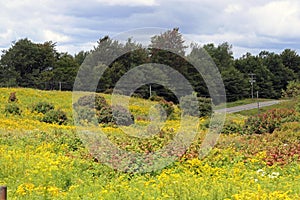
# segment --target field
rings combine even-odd
[[[92,155],[82,141],[72,120],[72,92],[46,91],[18,88],[1,88],[0,93],[0,185],[8,186],[8,199],[119,199],[233,199],[238,200],[251,199],[300,199],[300,163],[299,159],[300,151],[300,123],[296,120],[283,122],[277,126],[273,133],[255,134],[241,134],[243,126],[250,113],[229,114],[223,131],[216,146],[210,151],[206,157],[199,159],[198,152],[203,137],[207,132],[208,119],[201,118],[199,128],[192,144],[183,155],[179,155],[177,161],[160,170],[147,173],[127,173],[115,170],[102,163]],[[122,134],[119,128],[112,126],[104,126],[103,129],[110,140],[127,150],[138,152],[156,151],[166,145],[179,125],[178,109],[175,109],[175,114],[164,126],[162,131],[163,135],[155,135],[149,139],[143,140]],[[32,106],[39,102],[49,102],[54,104],[56,109],[59,109],[67,113],[68,120],[65,125],[51,124],[40,121],[44,114],[32,112]],[[135,124],[140,125],[148,125],[147,114],[153,102],[136,98],[132,98],[129,110],[135,115]],[[18,99],[16,103],[21,110],[21,114],[9,114],[4,112],[11,92],[15,92]],[[296,100],[280,105],[289,108],[296,105]],[[102,95],[109,101],[111,95]]]

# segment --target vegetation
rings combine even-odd
[[[0,185],[7,185],[9,199],[232,199],[236,200],[247,199],[299,199],[300,168],[299,121],[285,120],[289,112],[298,112],[289,110],[299,104],[296,99],[289,102],[284,102],[276,107],[285,107],[285,110],[269,111],[261,115],[276,116],[276,121],[280,121],[272,133],[250,134],[244,134],[243,129],[227,127],[233,124],[238,127],[244,127],[250,117],[236,114],[228,114],[225,124],[226,134],[221,134],[217,144],[205,157],[199,157],[199,151],[204,137],[207,131],[204,124],[209,124],[209,120],[205,118],[200,118],[198,133],[190,147],[182,154],[178,155],[177,161],[163,169],[149,173],[125,173],[112,169],[93,156],[69,119],[62,125],[38,121],[44,114],[31,111],[32,105],[41,102],[51,102],[56,108],[64,111],[70,119],[72,118],[72,94],[68,92],[42,91],[22,88],[10,89],[1,88],[0,96]],[[143,153],[158,151],[175,136],[180,126],[180,121],[176,119],[167,120],[160,131],[148,138],[135,137],[140,133],[134,128],[138,125],[145,126],[151,123],[147,117],[149,109],[157,103],[137,98],[131,98],[129,108],[134,117],[135,124],[127,127],[133,135],[123,134],[124,127],[108,126],[101,126],[105,134],[114,144],[128,151]],[[4,111],[7,99],[11,92],[16,92],[18,96],[18,102],[11,103],[18,105],[22,111],[22,115],[6,115]],[[107,102],[112,96],[101,94]],[[273,118],[267,117],[268,122]],[[179,109],[175,106],[175,113]]]
[[[44,114],[49,111],[54,109],[54,105],[50,103],[46,102],[38,102],[37,104],[33,105],[32,111],[35,112],[42,113]]]
[[[254,91],[259,91],[260,98],[280,98],[282,90],[286,90],[288,82],[300,79],[300,57],[294,50],[286,49],[280,54],[265,51],[261,51],[258,55],[251,55],[249,52],[240,58],[234,59],[231,45],[225,42],[216,46],[213,44],[207,44],[200,46],[195,43],[191,45],[191,50],[188,51],[183,38],[177,27],[173,29],[152,37],[151,42],[148,47],[142,47],[142,45],[133,41],[129,38],[125,44],[111,39],[107,36],[100,39],[94,49],[86,52],[82,51],[73,56],[67,53],[60,53],[56,51],[54,42],[35,43],[26,38],[14,42],[10,48],[3,51],[0,61],[0,87],[16,86],[36,88],[41,89],[72,90],[75,79],[80,65],[90,76],[78,77],[78,84],[80,88],[85,91],[92,91],[88,83],[98,80],[99,76],[97,76],[101,67],[107,67],[97,87],[97,92],[102,92],[111,93],[117,82],[127,71],[143,64],[150,63],[158,63],[167,65],[178,71],[188,80],[199,97],[209,97],[210,95],[203,78],[199,73],[188,61],[197,59],[197,55],[204,49],[211,56],[222,76],[226,91],[228,101],[235,101],[250,97],[251,91],[249,81],[249,74],[254,72],[256,81],[254,85]],[[153,83],[151,84],[153,92],[167,100],[175,103],[180,102],[169,89],[161,85]],[[149,85],[143,85],[134,93],[144,98],[149,98]],[[154,68],[152,73],[160,77],[167,82],[174,74],[165,75],[160,69]],[[137,78],[144,79],[146,75],[141,72]],[[96,54],[97,60],[90,58],[91,54]],[[109,59],[118,56],[112,63]],[[160,49],[166,46],[168,50]],[[126,91],[119,91],[127,95]],[[87,63],[83,62],[87,57]],[[95,66],[91,69],[89,65]]]

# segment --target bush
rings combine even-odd
[[[82,106],[90,108],[93,108],[97,110],[101,110],[101,108],[109,106],[108,105],[108,104],[103,96],[98,95],[100,94],[94,94],[96,95],[90,94],[92,95],[87,95],[79,98],[75,106]]]
[[[123,107],[119,105],[115,105],[117,106],[109,107],[111,106],[104,107],[99,111],[97,113],[97,118],[99,123],[103,123],[110,124],[110,123],[120,125],[128,126],[134,123],[134,117],[128,110]]]
[[[242,127],[241,125],[236,123],[232,121],[228,122],[225,122],[225,123],[222,129],[221,133],[226,134],[238,133],[242,132]]]
[[[211,114],[212,110],[211,103],[211,99],[198,97],[194,95],[188,95],[186,96],[185,96],[180,99],[180,102],[181,110],[184,112],[181,114],[186,115],[201,117],[208,116]],[[198,107],[198,110],[192,109],[196,107]]]
[[[5,107],[5,114],[9,114],[20,115],[21,113],[21,111],[18,105],[13,103],[9,103],[11,104],[7,104]]]
[[[119,90],[115,90],[112,88],[108,88],[110,89],[107,89],[102,93],[107,94],[114,94],[112,93],[117,94],[118,94],[122,95],[123,93],[123,92]]]
[[[294,110],[286,109],[280,108],[282,109],[274,109],[270,110],[265,113],[255,116],[251,117],[247,119],[243,128],[243,132],[247,134],[251,134],[256,133],[256,134],[271,133],[277,128],[279,128],[283,123],[288,122],[293,122],[298,120],[297,114]]]
[[[54,105],[50,103],[46,102],[40,102],[38,103],[34,105],[33,104],[32,112],[36,111],[35,112],[46,114],[45,113],[47,112],[54,109]]]
[[[82,107],[76,107],[76,117],[77,121],[81,124],[91,123],[96,124],[97,122],[96,116],[96,112],[95,109],[93,109]]]
[[[134,116],[125,108],[119,105],[117,105],[112,107],[113,113],[113,117],[114,123],[118,124],[116,125],[121,125],[128,126],[134,123]]]
[[[298,81],[290,81],[287,86],[287,89],[284,91],[282,91],[282,96],[286,98],[291,98],[300,96],[300,82]]]
[[[154,101],[165,101],[165,99],[164,98],[159,96],[155,94],[156,95],[152,95],[149,99],[149,100]]]
[[[113,121],[113,119],[112,110],[110,106],[106,106],[104,107],[100,110],[96,112],[96,116],[97,116],[98,123],[107,123],[105,124],[112,123]]]
[[[42,119],[43,122],[50,123],[55,123],[61,125],[66,123],[67,119],[67,117],[66,113],[61,110],[50,110],[50,111],[46,113]]]
[[[174,104],[171,102],[169,102],[163,99],[164,100],[160,100],[159,103],[159,105],[163,108],[168,118],[174,111]],[[161,114],[163,114],[163,109],[162,112]]]

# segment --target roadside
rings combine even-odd
[[[273,100],[271,101],[260,102],[237,106],[228,108],[220,109],[215,110],[215,112],[224,113],[222,112],[230,113],[234,113],[246,110],[251,110],[257,108],[265,107],[277,104],[283,101],[279,100]]]

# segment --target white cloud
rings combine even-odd
[[[79,0],[67,0],[59,2],[48,0],[0,0],[0,48],[10,47],[11,41],[26,37],[36,42],[42,42],[50,40],[57,43],[59,51],[78,52],[83,49],[87,49],[101,37],[136,28],[147,27],[155,27],[170,28],[179,27],[181,32],[187,35],[200,44],[211,43],[219,44],[226,41],[233,45],[234,50],[240,51],[249,49],[250,52],[258,50],[279,49],[297,46],[295,42],[300,41],[300,2],[293,0],[278,1],[266,0],[239,1],[233,0],[218,0],[214,1],[208,0],[87,0],[83,2]]]
[[[228,5],[225,9],[225,13],[229,13],[230,14],[238,12],[241,10],[241,6],[237,4],[232,4]]]
[[[255,31],[261,34],[272,36],[289,37],[299,37],[300,33],[300,6],[299,1],[274,1],[258,7],[253,7],[249,9],[249,14],[253,19],[252,24]]]
[[[44,30],[43,32],[44,36],[43,37],[45,41],[50,41],[50,40],[58,42],[66,42],[70,41],[70,37],[67,36],[56,32],[54,32],[50,30]]]
[[[127,6],[151,6],[158,5],[158,3],[154,0],[97,0],[97,2],[112,6],[118,5]]]

